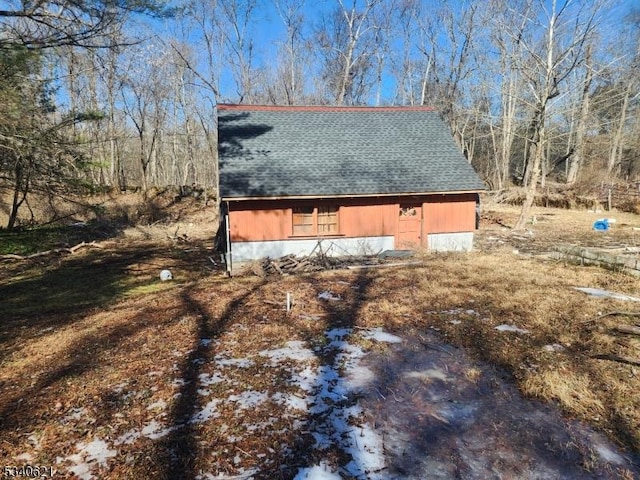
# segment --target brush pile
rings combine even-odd
[[[385,262],[376,256],[350,256],[334,257],[318,254],[301,257],[296,257],[293,253],[279,258],[273,259],[268,256],[250,263],[245,266],[240,270],[239,275],[254,275],[262,278],[274,275],[284,275],[313,272],[342,268],[346,268],[353,265],[377,265]]]

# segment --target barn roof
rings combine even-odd
[[[218,105],[220,193],[223,199],[287,197],[322,197],[400,195],[440,192],[477,192],[485,188],[475,171],[464,157],[438,113],[429,107],[290,107],[231,105]]]

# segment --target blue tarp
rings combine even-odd
[[[600,220],[596,220],[593,225],[593,229],[597,231],[608,231],[609,227],[609,223],[608,219],[602,219]]]

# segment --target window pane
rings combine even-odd
[[[320,206],[318,209],[318,234],[337,234],[339,230],[338,227],[338,206]]]
[[[293,229],[292,231],[293,235],[314,235],[314,224],[313,217],[314,207],[295,207],[293,210],[292,219]]]

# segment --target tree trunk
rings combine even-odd
[[[581,99],[580,109],[580,113],[576,130],[575,145],[575,152],[569,159],[570,162],[566,180],[567,184],[573,184],[577,180],[579,171],[584,161],[585,151],[585,139],[586,127],[588,119],[589,109],[589,92],[591,87],[592,81],[591,47],[589,45],[586,50],[585,67],[586,70]]]
[[[540,175],[541,165],[543,154],[543,144],[542,140],[546,134],[544,124],[543,122],[538,132],[538,138],[532,142],[531,141],[530,151],[533,150],[530,170],[531,174],[530,181],[520,215],[518,220],[513,228],[515,230],[522,230],[525,226],[528,220],[530,211],[534,203],[537,190],[537,185]]]
[[[28,191],[28,176],[25,175],[24,168],[21,161],[19,159],[14,167],[15,178],[13,192],[11,209],[7,225],[7,229],[10,230],[14,228],[17,221],[17,216],[20,208],[26,198]]]
[[[620,115],[616,130],[612,139],[607,168],[608,177],[612,178],[615,174],[614,170],[615,170],[619,167],[622,154],[622,141],[624,129],[624,125],[626,121],[626,113],[628,105],[630,93],[630,86],[627,86],[624,93],[623,104],[621,108]]]

